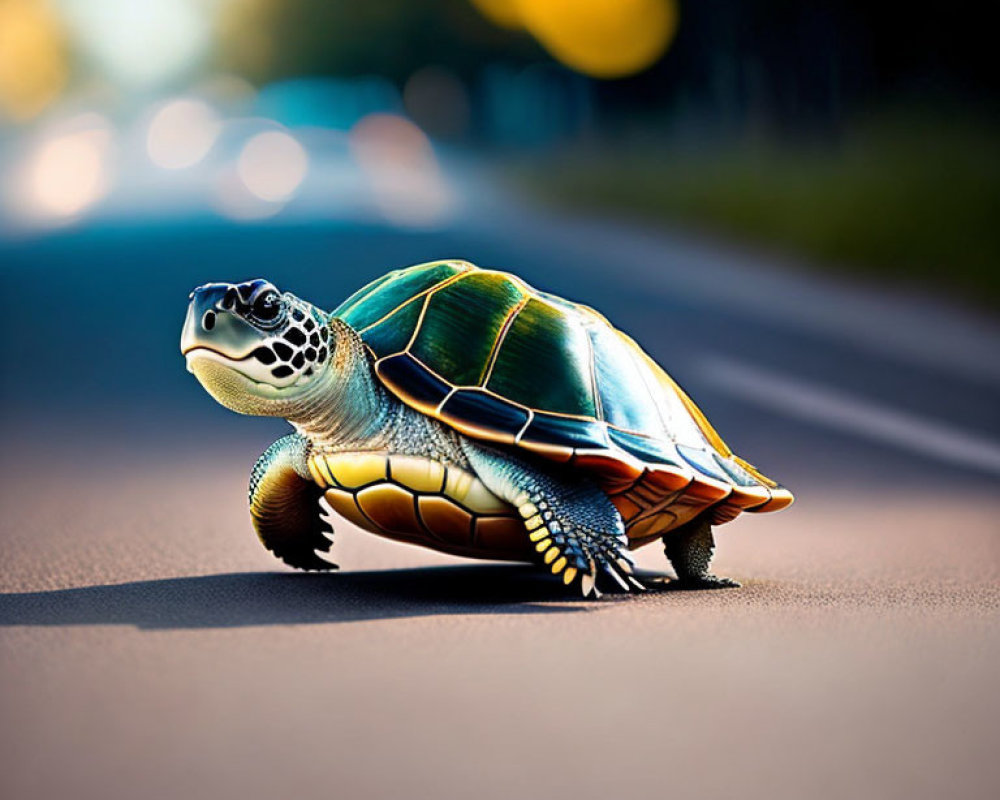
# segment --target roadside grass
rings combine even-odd
[[[650,219],[700,228],[804,256],[811,262],[899,284],[948,293],[995,310],[1000,309],[1000,151],[995,130],[973,125],[950,125],[896,119],[866,128],[835,147],[759,146],[685,150],[646,146],[574,150],[529,169],[517,170],[518,180],[545,201],[582,208],[628,213]]]

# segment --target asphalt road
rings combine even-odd
[[[356,225],[104,227],[3,243],[2,394],[0,637],[0,792],[10,798],[88,797],[603,797],[628,794],[715,797],[987,797],[999,792],[1000,646],[1000,333],[995,323],[932,299],[842,285],[772,267],[768,260],[692,240],[583,221],[498,211],[435,233]],[[293,575],[271,560],[253,539],[243,503],[248,468],[283,428],[279,422],[235,417],[214,404],[185,372],[176,342],[190,288],[205,281],[263,276],[327,308],[386,269],[439,257],[459,257],[516,271],[538,286],[594,305],[644,345],[692,394],[736,451],[792,487],[799,502],[783,514],[743,518],[720,531],[717,571],[743,580],[741,589],[574,601],[527,567],[471,563],[376,539],[341,524],[332,555],[343,571],[329,576]],[[640,551],[640,565],[652,573],[667,570],[657,547]]]

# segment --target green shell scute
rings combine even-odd
[[[660,431],[663,427],[663,421],[645,381],[641,369],[634,359],[632,349],[616,330],[609,326],[595,325],[589,328],[594,362],[594,375],[600,397],[605,420],[612,425],[628,430],[642,432]]]
[[[695,472],[716,485],[742,492],[741,507],[779,508],[791,502],[791,494],[733,455],[689,397],[639,346],[592,309],[534,289],[509,273],[481,269],[463,261],[439,261],[394,271],[358,291],[332,313],[356,330],[373,355],[376,375],[400,400],[470,436],[521,447],[557,460],[585,459],[592,469],[607,469],[616,475],[672,470],[677,488]],[[772,487],[772,500],[765,502],[769,494],[760,487]]]
[[[475,272],[438,290],[427,297],[427,309],[410,351],[417,358],[454,386],[478,386],[485,377],[495,345],[509,315],[522,300],[523,293],[519,286],[501,273]]]
[[[390,316],[366,329],[363,335],[364,340],[374,352],[388,354],[403,351],[409,342],[413,332],[417,327],[424,306],[422,298],[417,298],[404,305],[397,311]]]
[[[352,295],[331,313],[360,332],[376,324],[404,303],[411,301],[422,293],[471,268],[466,262],[431,262],[414,268],[394,271],[371,283]]]
[[[590,350],[586,330],[564,311],[538,299],[532,297],[518,312],[499,348],[487,388],[501,396],[530,408],[556,413],[593,417],[597,414],[589,368]]]

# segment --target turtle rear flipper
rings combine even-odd
[[[249,490],[250,512],[254,528],[263,545],[286,564],[297,569],[310,570],[337,570],[337,565],[320,557],[316,551],[327,552],[332,545],[332,528],[321,515],[319,502],[323,495],[323,490],[299,471],[306,470],[304,454],[307,442],[297,434],[291,434],[278,440],[261,455],[252,471]]]
[[[715,576],[708,570],[715,546],[710,519],[704,514],[662,536],[666,555],[678,577],[667,586],[672,589],[691,589],[736,588],[740,586],[739,582],[729,578]]]
[[[633,577],[634,565],[628,551],[628,543],[620,515],[602,490],[585,478],[566,480],[515,456],[490,449],[464,440],[464,451],[480,479],[490,490],[514,506],[522,518],[527,536],[544,567],[561,578],[567,586],[576,584],[584,597],[599,597],[601,593],[597,586],[600,575],[609,587],[615,585],[623,591],[644,591],[645,587]]]

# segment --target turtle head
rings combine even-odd
[[[226,407],[243,414],[286,416],[328,362],[333,347],[325,313],[291,294],[281,292],[268,281],[257,279],[241,283],[209,283],[192,291],[181,339],[181,350],[187,361],[187,367],[214,398]]]

